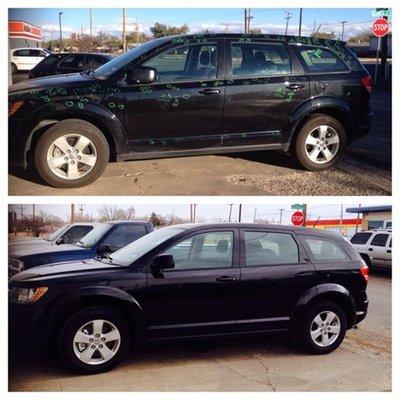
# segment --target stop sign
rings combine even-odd
[[[304,221],[304,215],[301,211],[297,211],[292,214],[291,220],[294,225],[299,225],[297,226],[303,225]]]
[[[389,31],[389,24],[387,20],[383,18],[378,18],[373,22],[372,29],[373,32],[376,37],[384,37]]]

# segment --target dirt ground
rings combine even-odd
[[[348,331],[345,341],[338,349],[329,355],[321,356],[312,356],[301,353],[291,343],[286,336],[268,336],[197,343],[170,344],[148,347],[133,351],[131,355],[115,369],[105,374],[82,376],[74,375],[62,369],[57,359],[52,355],[40,356],[25,352],[11,355],[9,370],[9,391],[16,391],[391,391],[391,278],[383,274],[371,276],[368,288],[370,306],[367,318],[360,324],[358,329]]]

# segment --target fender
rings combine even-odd
[[[19,150],[24,153],[19,155],[18,159],[22,159],[25,166],[27,165],[26,155],[31,147],[33,137],[36,132],[44,127],[54,124],[63,119],[72,118],[85,120],[99,126],[104,126],[107,131],[105,134],[111,134],[110,138],[113,142],[116,154],[122,153],[126,153],[128,149],[126,133],[121,122],[116,115],[110,110],[104,107],[100,104],[92,103],[88,103],[83,110],[76,107],[69,108],[61,100],[53,104],[53,109],[47,109],[43,107],[36,109],[34,113],[29,115],[27,125],[19,134],[18,141],[26,145]]]
[[[324,96],[322,97],[316,97],[306,101],[299,106],[293,111],[287,124],[282,131],[282,141],[285,151],[289,150],[290,144],[295,133],[296,133],[297,129],[304,119],[310,114],[314,112],[329,110],[334,114],[338,114],[342,123],[348,132],[348,140],[350,140],[354,130],[354,124],[349,116],[351,112],[350,106],[344,99],[332,96]]]

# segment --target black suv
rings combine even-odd
[[[369,100],[372,87],[370,76],[344,42],[314,38],[268,35],[209,34],[159,38],[145,43],[90,72],[28,81],[11,86],[9,90],[9,147],[11,164],[26,166],[31,157],[42,178],[55,187],[80,187],[96,180],[102,173],[109,160],[123,160],[260,150],[277,150],[290,151],[302,167],[311,170],[320,170],[333,166],[340,158],[347,143],[367,133],[371,123]]]
[[[175,339],[212,338],[216,336],[272,332],[291,332],[303,348],[312,353],[323,354],[331,352],[341,344],[347,330],[365,318],[368,305],[366,290],[368,277],[368,267],[351,245],[338,235],[324,231],[290,226],[253,224],[223,224],[176,225],[154,231],[103,259],[36,267],[15,275],[10,282],[10,338],[17,341],[20,335],[27,345],[26,331],[34,343],[48,347],[55,342],[65,365],[83,372],[98,372],[110,369],[122,358],[132,343],[138,344]]]

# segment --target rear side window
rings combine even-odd
[[[232,70],[231,72],[233,76],[265,76],[289,74],[291,71],[290,58],[283,44],[277,43],[231,43],[231,60]]]
[[[297,244],[290,234],[258,231],[246,231],[245,234],[246,262],[246,266],[254,266],[273,265],[298,263],[299,259],[299,253]]]
[[[371,243],[371,247],[372,246],[384,247],[386,245],[389,235],[387,234],[378,234],[372,239]]]
[[[357,233],[351,238],[350,242],[353,244],[358,244],[363,245],[361,244],[366,244],[370,237],[371,237],[372,233],[364,232],[359,232],[361,233]]]
[[[336,55],[330,50],[321,47],[307,46],[295,46],[296,51],[300,58],[301,63],[307,72],[342,72],[349,71],[349,69],[343,61]]]
[[[66,68],[83,68],[85,67],[84,60],[84,56],[82,55],[71,55],[66,57],[60,62],[59,67]]]
[[[49,56],[44,58],[40,63],[40,67],[42,67],[46,66],[46,67],[54,65],[58,62],[59,62],[60,59],[58,55],[51,55]]]
[[[25,50],[20,50],[14,51],[14,56],[19,57],[30,57],[31,55],[31,53],[29,49],[23,49]]]
[[[94,55],[86,55],[86,68],[89,69],[95,69],[106,62],[107,62],[107,59]]]
[[[133,242],[143,236],[147,234],[145,226],[137,225],[123,224],[114,229],[111,234],[106,237],[103,243],[110,246],[112,252],[117,250]]]
[[[313,257],[317,261],[342,261],[349,260],[349,257],[337,244],[330,240],[326,239],[316,238],[304,237],[304,241]]]

